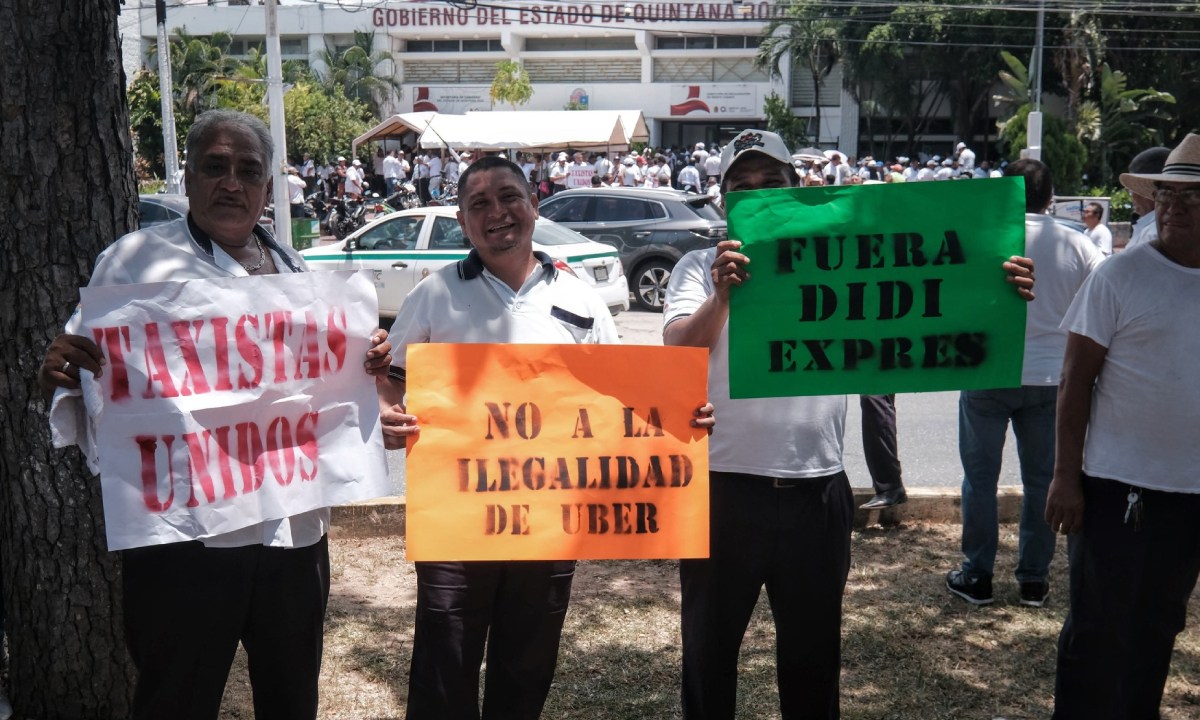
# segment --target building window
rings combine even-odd
[[[756,50],[761,44],[764,39],[764,36],[730,36],[720,35],[716,37],[716,47],[719,49],[747,49]]]
[[[655,50],[701,50],[722,49],[746,49],[757,50],[763,38],[759,36],[725,35],[661,35],[654,38]]]
[[[491,83],[495,76],[495,63],[491,61],[471,61],[448,59],[434,60],[407,60],[403,62],[403,75],[405,82],[420,84],[439,84],[443,85],[462,84],[478,85]]]
[[[616,51],[636,50],[635,39],[631,36],[614,36],[610,37],[554,38],[525,38],[525,51],[530,52],[567,51],[573,52]]]
[[[706,58],[696,57],[671,57],[667,58],[655,58],[653,62],[653,82],[766,82],[770,79],[767,70],[754,67],[753,58],[743,57]]]
[[[594,59],[548,58],[541,59],[526,57],[523,64],[533,83],[637,83],[641,81],[641,60],[637,58],[607,58],[599,62]]]
[[[281,56],[285,57],[292,56],[307,57],[308,53],[308,42],[307,38],[280,38]]]
[[[446,53],[473,52],[497,52],[503,50],[500,39],[490,39],[438,40],[434,41],[426,40],[408,40],[404,42],[404,53],[427,53],[431,52]]]
[[[252,50],[256,50],[260,56],[265,54],[265,39],[257,37],[239,37],[230,41],[226,54],[235,58],[246,59]],[[286,38],[280,38],[281,57],[286,60],[308,60],[308,37]]]

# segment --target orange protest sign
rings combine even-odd
[[[706,401],[707,352],[696,348],[596,345],[421,344],[407,347],[407,409],[418,417],[421,433],[409,442],[407,461],[407,558],[413,560],[639,559],[708,557],[708,432],[690,425],[694,410]]]

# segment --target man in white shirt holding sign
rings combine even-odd
[[[460,179],[459,224],[473,247],[467,258],[429,275],[405,298],[393,326],[397,348],[388,386],[380,385],[385,439],[389,448],[404,448],[406,438],[419,432],[418,418],[403,405],[407,382],[407,347],[419,343],[497,343],[618,344],[616,327],[603,301],[587,283],[557,269],[549,256],[533,251],[532,236],[538,205],[517,165],[501,157],[485,157],[472,164]],[[537,720],[550,689],[575,566],[572,560],[496,562],[417,562],[417,609],[407,715],[411,720],[480,717],[479,674],[486,647],[487,668],[482,717],[515,720]],[[712,427],[711,405],[699,409],[693,426]]]
[[[328,507],[193,540],[124,550],[122,581],[127,648],[138,672],[132,715],[135,720],[179,719],[216,720],[228,672],[240,641],[247,651],[257,718],[316,718],[325,608],[329,592]],[[200,114],[187,136],[189,160],[184,177],[191,210],[186,218],[126,235],[100,254],[89,287],[303,272],[305,264],[295,252],[279,245],[256,223],[270,195],[271,137],[262,121],[247,114],[220,110]],[[52,341],[38,375],[39,385],[55,397],[50,420],[57,439],[86,446],[89,441],[80,388],[82,370],[98,377],[116,366],[90,338],[81,335],[80,313],[76,311],[65,334]],[[375,332],[365,363],[368,374],[384,374],[391,360],[384,333]],[[145,476],[124,481],[144,485]],[[117,448],[99,448],[100,454]]]
[[[584,188],[591,187],[591,177],[596,174],[595,167],[591,164],[585,161],[583,153],[578,151],[574,153],[574,162],[566,168],[568,173],[566,184],[568,189]]]
[[[709,396],[721,420],[710,441],[710,559],[680,561],[684,719],[731,720],[735,717],[738,652],[761,589],[765,586],[775,622],[778,688],[783,717],[839,718],[841,604],[850,565],[850,533],[854,512],[853,497],[842,461],[846,396],[730,399],[729,335],[730,297],[735,287],[750,280],[747,256],[739,252],[740,240],[726,240],[712,248],[686,253],[672,273],[664,307],[664,344],[710,348]],[[800,181],[783,138],[765,130],[744,130],[723,149],[720,172],[722,193],[797,186]],[[1032,299],[1032,263],[1015,257],[1003,267],[1024,298]]]

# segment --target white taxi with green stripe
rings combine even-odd
[[[394,317],[403,299],[420,280],[439,268],[464,258],[470,248],[455,217],[457,208],[444,206],[408,209],[382,216],[340,241],[322,245],[300,252],[312,271],[366,269],[373,273],[382,317]],[[534,249],[542,251],[553,257],[560,268],[571,272],[593,286],[614,314],[629,308],[628,283],[616,250],[608,245],[592,241],[576,232],[540,217],[534,228]]]

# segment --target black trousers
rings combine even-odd
[[[888,395],[860,395],[862,436],[865,461],[872,480],[873,489],[876,494],[902,489],[901,466],[898,453],[898,447],[895,402],[895,394]]]
[[[739,648],[761,590],[765,585],[776,629],[777,682],[783,720],[839,718],[840,636],[842,599],[850,565],[850,536],[854,510],[852,493],[845,472],[825,477],[775,482],[773,478],[713,471],[710,476],[710,559],[680,561],[682,598],[683,714],[687,720],[732,720],[735,708]]]
[[[1084,476],[1084,530],[1070,540],[1070,609],[1059,637],[1054,720],[1157,720],[1176,635],[1184,629],[1188,602],[1200,574],[1200,495],[1140,490],[1143,507],[1140,522],[1124,522],[1131,487],[1121,482]]]
[[[418,582],[416,620],[407,714],[408,720],[532,720],[539,717],[554,676],[562,627],[568,606],[575,565],[574,561],[512,561],[504,562],[419,562],[415,564]],[[479,676],[486,644],[487,658],[482,714],[479,701]]]
[[[329,590],[328,541],[323,537],[316,545],[300,548],[275,548],[258,545],[233,548],[207,548],[198,542],[177,543],[123,551],[124,616],[128,649],[138,673],[132,716],[135,720],[215,720],[239,640],[247,651],[256,720],[291,720],[316,717],[324,619]]]

